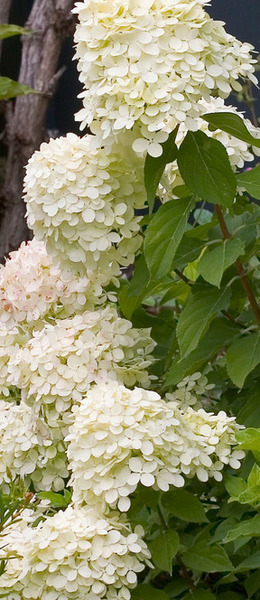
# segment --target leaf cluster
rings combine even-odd
[[[151,327],[152,335],[157,344],[152,374],[157,376],[154,386],[160,393],[170,391],[186,377],[199,371],[206,374],[214,389],[208,395],[206,409],[214,411],[225,410],[247,428],[239,432],[237,444],[248,453],[238,477],[230,468],[221,483],[188,482],[184,490],[176,490],[163,494],[139,489],[134,498],[130,514],[132,523],[143,523],[156,569],[147,571],[143,580],[133,593],[133,599],[225,600],[260,599],[260,429],[259,385],[260,381],[260,206],[260,165],[242,173],[232,171],[226,148],[221,143],[201,132],[189,132],[178,150],[175,130],[164,145],[163,154],[159,159],[148,157],[145,166],[145,179],[150,216],[144,218],[144,240],[142,252],[136,262],[134,274],[131,280],[123,283],[120,296],[120,306],[123,314],[139,327]],[[212,129],[218,128],[255,147],[260,147],[260,140],[252,137],[238,115],[225,113],[204,116]],[[172,200],[157,208],[156,191],[166,165],[176,159],[184,184],[172,190]]]

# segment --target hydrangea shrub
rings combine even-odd
[[[78,17],[75,41],[83,107],[76,117],[81,123],[82,137],[72,134],[44,143],[27,164],[24,186],[28,222],[36,237],[12,253],[0,270],[0,387],[1,391],[0,458],[0,596],[9,600],[133,600],[178,598],[182,600],[259,600],[260,462],[259,408],[260,350],[259,224],[260,166],[240,171],[260,154],[260,131],[224,100],[234,91],[240,91],[245,78],[256,84],[254,49],[225,32],[224,23],[212,20],[206,12],[207,0],[81,0],[73,9]]]

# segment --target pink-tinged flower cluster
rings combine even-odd
[[[107,297],[102,288],[109,282],[109,273],[87,270],[83,277],[78,277],[67,271],[62,271],[59,267],[54,265],[50,255],[46,253],[46,248],[44,243],[34,239],[27,243],[23,243],[17,251],[11,253],[5,265],[0,265],[0,327],[10,330],[19,325],[26,328],[39,325],[43,318],[56,316],[63,317],[88,309],[92,310],[96,305],[103,304]]]

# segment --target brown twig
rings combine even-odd
[[[240,277],[245,293],[248,299],[257,321],[257,322],[260,327],[260,308],[256,300],[254,293],[252,289],[244,266],[242,262],[238,259],[235,263],[236,268],[237,272]],[[228,240],[232,238],[227,226],[225,220],[221,207],[218,205],[215,206],[215,211],[218,218],[224,240]]]
[[[175,271],[175,272],[180,279],[184,281],[184,283],[185,283],[190,286],[191,284],[191,283],[187,277],[178,269],[174,269]]]
[[[189,586],[190,590],[192,590],[192,591],[196,589],[196,587],[192,578],[186,567],[181,558],[180,555],[177,555],[178,564],[180,565],[180,569],[179,574],[180,574],[182,578],[186,580]]]
[[[229,321],[235,325],[240,328],[246,329],[247,327],[246,325],[236,320],[228,311],[224,310],[223,309],[222,313]]]

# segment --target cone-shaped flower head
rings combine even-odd
[[[140,217],[136,216],[134,210],[144,206],[146,199],[143,172],[143,162],[137,159],[134,152],[129,147],[128,136],[124,143],[114,145],[108,154],[104,148],[99,148],[93,135],[81,138],[69,133],[66,137],[53,139],[48,143],[43,143],[39,151],[34,153],[28,164],[25,180],[25,200],[27,204],[28,223],[38,239],[46,242],[48,252],[61,267],[84,275],[89,270],[106,273],[107,283],[116,275],[120,274],[119,265],[125,266],[133,262],[135,253],[141,245],[142,239],[138,234]]]
[[[97,305],[103,303],[106,297],[102,287],[109,282],[109,273],[87,270],[85,276],[81,278],[67,271],[61,271],[59,267],[54,265],[51,257],[47,254],[45,244],[34,239],[26,244],[22,243],[19,250],[12,252],[5,265],[0,265],[0,320],[1,326],[10,329],[19,324],[24,328],[32,327],[40,320],[49,316],[68,316],[76,312],[81,312],[87,308],[91,310]]]
[[[143,570],[150,557],[150,553],[142,539],[143,531],[142,526],[137,526],[133,532],[130,526],[115,515],[108,519],[95,510],[89,510],[85,508],[74,508],[70,506],[64,511],[60,511],[42,522],[34,529],[28,528],[23,534],[25,544],[21,563],[22,569],[20,573],[18,569],[16,581],[13,587],[13,593],[18,592],[18,598],[22,600],[34,599],[49,600],[74,600],[88,597],[94,600],[105,598],[109,600],[130,600],[130,588],[135,587],[137,580],[137,574]],[[15,540],[10,539],[10,550],[15,544]],[[8,535],[4,541],[8,544]],[[11,596],[6,595],[7,599],[11,600]]]
[[[74,407],[75,419],[67,439],[69,441],[68,456],[72,473],[71,481],[74,501],[96,504],[98,500],[113,507],[117,505],[120,510],[127,511],[130,505],[129,497],[140,481],[145,486],[167,491],[170,485],[180,487],[184,485],[184,476],[192,477],[196,475],[202,481],[207,481],[210,475],[219,480],[223,477],[220,472],[227,463],[237,469],[240,465],[239,460],[245,453],[236,450],[232,455],[232,446],[235,442],[235,432],[239,429],[233,418],[229,418],[223,410],[217,416],[202,409],[196,411],[189,407],[182,409],[180,403],[172,401],[167,402],[154,392],[136,388],[132,391],[117,382],[111,382],[94,386],[78,407]]]
[[[202,97],[208,101],[211,95],[218,95],[223,98],[228,97],[232,90],[240,90],[239,77],[248,77],[256,83],[250,44],[240,42],[226,32],[222,22],[212,20],[203,8],[209,3],[205,0],[112,0],[84,0],[77,3],[75,10],[79,18],[75,36],[79,77],[85,88],[82,94],[84,107],[76,117],[82,122],[82,128],[91,124],[92,131],[105,139],[133,126],[138,122],[140,131],[133,147],[138,153],[147,150],[153,156],[159,156],[162,151],[160,144],[167,139],[169,119],[174,119],[176,124],[185,121],[188,128],[192,126],[193,118],[202,113],[198,102]]]

